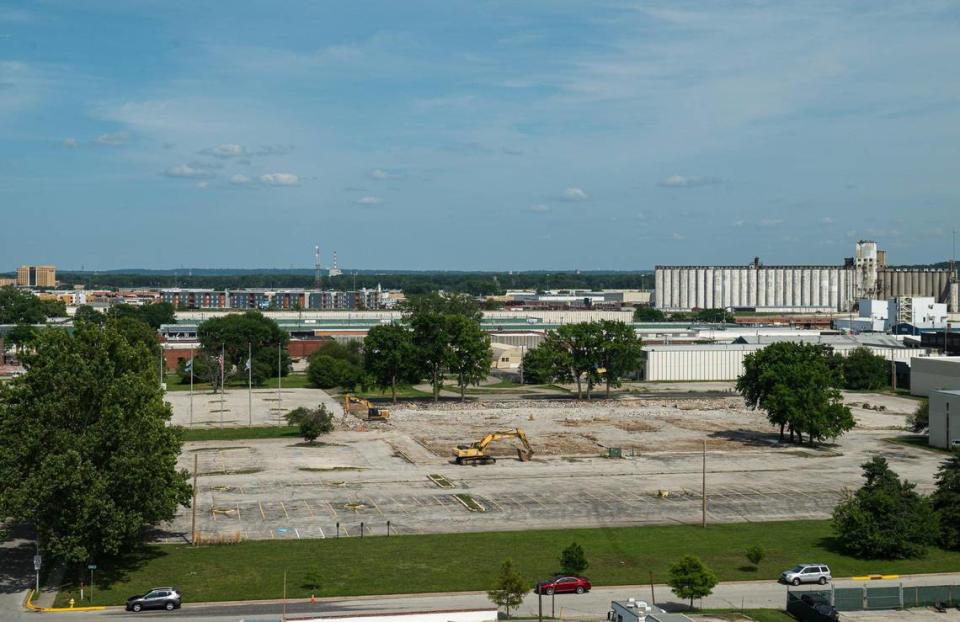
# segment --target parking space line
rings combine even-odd
[[[288,514],[284,504],[282,501],[279,501],[279,502],[287,520],[289,520],[289,514]]]
[[[379,514],[382,518],[384,516],[383,512],[382,512],[372,496],[369,499],[374,508]]]
[[[330,502],[326,500],[322,500],[327,506],[331,514],[331,515],[334,519],[338,518],[337,512],[336,511],[330,503]]]
[[[302,500],[305,506],[308,510],[311,516],[312,517],[316,517],[316,514],[312,507],[309,504],[306,499]]]
[[[261,516],[263,521],[267,520],[266,519],[264,511],[261,503],[259,500],[257,501]]]
[[[240,507],[238,502],[235,503],[237,514],[237,518],[239,522],[241,520]]]
[[[298,529],[295,526],[294,530],[298,540],[301,539]]]
[[[320,537],[323,539],[327,538],[326,537],[321,526],[318,525],[317,528],[318,529],[320,533]]]

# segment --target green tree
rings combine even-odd
[[[555,381],[564,382],[572,382],[570,375],[569,354],[563,347],[554,331],[549,331],[541,344],[527,351],[524,355],[522,363],[525,383],[536,384],[547,384]]]
[[[609,398],[611,386],[619,387],[623,378],[638,369],[641,364],[642,356],[642,344],[633,328],[623,322],[604,320],[599,323],[601,333],[598,352],[599,356],[598,364],[605,370],[601,375],[606,385],[606,397]]]
[[[734,315],[724,309],[714,308],[710,309],[704,309],[694,312],[693,317],[695,321],[707,323],[734,323],[735,319]]]
[[[493,589],[488,591],[488,598],[500,607],[505,609],[506,617],[510,617],[510,610],[522,604],[523,598],[530,590],[527,582],[514,568],[511,560],[507,559],[503,563],[496,578]]]
[[[890,386],[890,362],[882,357],[875,354],[865,347],[858,347],[850,352],[843,360],[844,389],[853,390],[875,391]]]
[[[718,581],[717,575],[703,562],[698,557],[691,555],[686,555],[670,566],[668,573],[668,584],[676,596],[683,599],[689,599],[692,610],[694,598],[702,598],[711,594]]]
[[[253,384],[260,386],[268,377],[285,376],[290,372],[290,358],[286,348],[290,337],[285,331],[281,330],[275,321],[256,311],[248,311],[244,313],[233,313],[207,320],[198,326],[198,339],[204,354],[215,359],[224,351],[225,377],[245,371],[245,366],[248,356],[248,349],[252,351],[251,372]]]
[[[923,398],[918,405],[914,413],[908,417],[908,423],[911,430],[915,433],[920,433],[926,431],[929,426],[929,399]]]
[[[446,332],[447,324],[443,315],[432,312],[426,312],[413,315],[410,320],[410,325],[413,332],[413,340],[419,361],[432,386],[434,402],[439,401],[439,392],[442,385],[445,366],[447,360],[449,336]]]
[[[877,456],[862,465],[865,480],[865,484],[853,494],[848,494],[833,510],[833,526],[839,540],[848,552],[857,557],[871,559],[894,559],[924,556],[928,546],[936,543],[939,531],[937,517],[930,500],[916,493],[914,484],[901,480],[889,467],[884,457]]]
[[[39,331],[31,325],[27,324],[17,324],[6,334],[6,339],[15,346],[16,351],[18,355],[22,353],[31,342],[34,341]]]
[[[398,384],[411,384],[419,381],[419,368],[414,364],[415,352],[411,330],[401,325],[391,324],[376,326],[370,329],[363,343],[363,361],[364,369],[378,388],[383,391],[390,387],[393,402],[396,403],[396,392]]]
[[[307,369],[307,376],[310,383],[319,388],[326,389],[355,384],[356,370],[348,361],[332,357],[328,355],[315,353],[310,357]]]
[[[77,308],[73,317],[74,324],[78,324],[82,322],[86,322],[101,326],[105,323],[106,320],[105,315],[95,310],[91,305],[80,305]]]
[[[482,311],[474,298],[463,294],[446,294],[434,292],[428,294],[413,296],[403,303],[401,309],[407,317],[423,314],[436,314],[444,316],[455,315],[461,315],[479,322],[482,318]]]
[[[960,549],[960,455],[954,454],[940,465],[936,477],[936,488],[931,498],[931,502],[939,520],[939,540],[940,546],[947,549],[956,550]]]
[[[309,443],[313,443],[319,435],[331,432],[334,428],[332,415],[326,408],[325,404],[320,404],[318,408],[314,409],[310,409],[303,407],[299,407],[286,414],[285,418],[289,425],[294,425],[299,427],[300,435]]]
[[[175,468],[181,445],[178,429],[169,427],[170,407],[164,401],[156,377],[156,362],[143,344],[132,344],[115,328],[80,325],[72,335],[64,331],[42,331],[31,352],[24,357],[28,372],[0,390],[0,515],[34,525],[42,547],[53,558],[67,562],[80,562],[128,551],[140,539],[143,529],[174,517],[178,507],[190,504],[190,491],[187,472]]]
[[[561,568],[561,573],[565,574],[580,575],[589,567],[589,563],[586,557],[582,546],[574,542],[561,552],[560,560]]]
[[[477,320],[461,315],[452,315],[447,317],[447,324],[446,333],[449,338],[446,368],[456,376],[459,389],[461,402],[465,400],[465,389],[468,384],[477,384],[488,376],[492,361],[491,357],[490,338],[482,329]]]
[[[107,317],[114,318],[132,318],[143,322],[154,329],[159,329],[162,324],[172,324],[176,322],[175,315],[175,311],[171,303],[160,303],[135,306],[136,305],[122,304],[115,305],[107,311]]]
[[[599,324],[591,321],[571,324],[563,324],[556,332],[556,345],[569,355],[564,359],[569,367],[569,375],[577,385],[577,400],[582,399],[583,395],[582,383],[586,379],[586,398],[590,399],[592,387],[601,379],[599,374],[603,333]]]
[[[754,545],[747,548],[745,552],[745,555],[748,561],[756,568],[766,556],[766,551],[762,545]]]
[[[666,316],[661,310],[651,306],[637,306],[633,315],[633,322],[662,322],[666,321]]]
[[[107,320],[106,324],[112,327],[125,336],[129,342],[144,345],[153,357],[159,356],[161,350],[157,331],[142,321],[133,317],[122,317],[120,318],[111,318]]]
[[[811,443],[826,438],[835,438],[853,427],[855,422],[849,408],[844,406],[838,388],[842,383],[842,374],[831,364],[832,352],[822,345],[780,342],[749,354],[744,359],[744,373],[738,378],[737,387],[749,407],[765,409],[769,422],[780,427],[780,440],[784,440],[784,428],[789,429],[791,442],[796,434],[802,444],[804,434],[808,434]]]
[[[59,300],[42,300],[30,292],[18,289],[12,286],[0,287],[0,324],[40,324],[50,317],[66,317],[66,309],[64,303]]]

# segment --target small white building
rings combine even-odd
[[[916,328],[944,328],[948,317],[946,303],[937,303],[934,297],[899,297],[888,299],[887,322],[886,330],[890,330],[895,326],[901,324],[909,324]]]
[[[929,399],[929,445],[935,447],[946,449],[952,448],[954,444],[960,446],[960,390],[931,391]]]
[[[916,357],[911,359],[911,366],[910,387],[912,395],[929,397],[936,390],[960,390],[960,357],[954,356],[952,357]]]
[[[610,609],[607,614],[607,621],[612,622],[693,622],[691,618],[679,613],[669,613],[658,607],[649,603],[631,598],[625,601],[612,601]]]

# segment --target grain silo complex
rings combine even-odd
[[[740,266],[657,266],[655,272],[655,307],[667,311],[685,311],[714,308],[733,309],[754,309],[758,311],[807,313],[812,312],[845,312],[852,309],[857,300],[909,296],[932,296],[939,302],[952,303],[956,313],[955,301],[951,295],[957,286],[948,269],[887,268],[885,251],[879,250],[875,241],[862,241],[856,244],[855,256],[847,259],[840,265],[795,265],[769,266],[761,264],[758,258],[749,264]]]

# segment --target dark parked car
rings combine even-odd
[[[175,588],[169,587],[160,587],[154,588],[145,594],[141,595],[133,596],[127,599],[126,606],[126,610],[136,612],[147,609],[165,609],[170,611],[181,607],[181,595]]]
[[[581,594],[590,590],[592,586],[589,580],[583,577],[571,576],[558,576],[551,579],[539,582],[534,588],[534,593],[541,593],[549,595],[564,593],[576,593]]]

